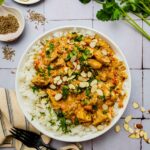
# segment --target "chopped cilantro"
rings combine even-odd
[[[79,121],[77,117],[76,117],[74,121],[75,126],[76,125],[79,125]]]
[[[45,52],[47,56],[49,56],[51,52],[54,48],[54,44],[52,42],[51,44],[50,42],[49,47],[46,51],[47,52]]]
[[[86,91],[86,96],[89,96],[90,94],[90,89],[88,88],[87,87],[85,93]]]
[[[77,55],[77,52],[74,50],[70,52],[67,56],[66,61],[69,61],[72,57]]]
[[[103,110],[103,114],[107,114],[108,111],[107,110]]]
[[[90,53],[91,55],[90,50],[87,49],[82,52],[86,55],[90,55]]]
[[[82,89],[78,86],[77,86],[75,91],[73,91],[77,94],[81,93],[82,91]]]
[[[70,131],[68,128],[70,124],[68,123],[67,122],[65,116],[61,110],[59,110],[61,109],[57,110],[56,115],[57,113],[58,120],[60,121],[59,128],[60,129],[65,133],[71,132]]]
[[[87,105],[89,102],[89,100],[85,99],[80,102],[84,105]]]
[[[69,87],[67,86],[63,86],[62,91],[63,99],[66,99],[69,93]]]
[[[30,87],[32,88],[33,93],[36,93],[34,92],[39,91],[39,87],[35,86]]]
[[[52,70],[51,66],[49,66],[47,67],[48,73],[49,77],[50,75],[50,71]]]
[[[76,42],[78,42],[82,41],[83,37],[83,35],[80,35],[74,38],[75,43]]]
[[[65,133],[71,132],[70,131],[68,128],[70,124],[68,124],[65,117],[61,117],[60,119],[59,117],[60,125],[59,123],[59,128],[61,128],[61,130]]]
[[[80,61],[84,61],[87,60],[88,56],[83,53],[81,57],[80,56]]]
[[[93,105],[92,107],[95,111],[96,110],[98,109],[97,105]]]
[[[53,120],[50,120],[49,123],[53,126],[57,123]]]
[[[52,43],[49,44],[49,49],[50,51],[54,49],[54,44]]]
[[[89,50],[85,50],[81,52],[83,53],[81,57],[80,56],[80,61],[84,61],[88,59],[90,55],[91,54]]]
[[[105,95],[101,96],[99,96],[100,99],[104,101],[106,100]]]

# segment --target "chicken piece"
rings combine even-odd
[[[56,60],[58,61],[55,63],[54,63],[53,67],[62,67],[66,64],[65,63],[64,59],[60,58]]]
[[[100,69],[102,66],[102,64],[96,60],[94,59],[88,59],[88,64],[94,69]]]
[[[56,93],[57,92],[50,89],[47,89],[47,93],[49,97],[51,102],[54,109],[59,109],[61,106],[60,100],[58,103],[55,99],[54,96]]]
[[[49,80],[42,77],[38,75],[34,77],[33,76],[32,82],[33,84],[39,87],[45,87],[46,86],[50,83]]]
[[[110,60],[108,56],[103,56],[100,50],[96,50],[95,52],[94,50],[94,55],[97,61],[101,62],[102,64],[107,65],[110,63]]]
[[[53,77],[61,75],[65,75],[68,74],[64,71],[64,67],[60,67],[62,68],[58,68],[57,70],[51,70],[51,76]]]
[[[99,73],[98,74],[97,79],[98,79],[105,82],[106,80],[107,82],[108,76],[107,72],[103,72],[103,71]]]
[[[94,113],[94,117],[93,121],[94,119],[93,125],[96,125],[94,126],[101,124],[99,123],[105,122],[108,118],[109,117],[105,114],[103,114],[102,110],[98,110],[96,113],[95,115]]]
[[[92,119],[91,115],[86,112],[82,107],[78,107],[78,109],[76,111],[76,115],[79,120],[79,121],[83,123],[92,121]]]
[[[55,60],[58,56],[58,54],[56,50],[51,53],[49,61],[51,62]]]
[[[94,51],[94,54],[93,54],[95,57],[97,61],[101,62],[101,60],[103,56],[100,50],[98,50]]]
[[[93,105],[97,104],[98,99],[97,98],[97,94],[93,94],[91,99],[90,100],[89,105]]]

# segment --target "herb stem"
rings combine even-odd
[[[135,13],[133,14],[135,15],[141,19],[148,25],[150,26],[150,22],[143,17],[142,15]]]
[[[150,40],[150,35],[149,35],[140,27],[135,24],[129,20],[125,20],[132,26],[140,33],[149,40]]]
[[[143,30],[131,17],[122,9],[121,9],[124,16],[125,17],[127,17],[126,21],[132,26],[140,33],[150,41],[150,35],[146,33],[147,32]]]

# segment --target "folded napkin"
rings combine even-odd
[[[9,90],[2,88],[0,88],[0,148],[3,147],[15,147],[16,149],[17,150],[32,150],[32,148],[29,148],[25,146],[20,142],[19,141],[14,139],[11,137],[11,133],[9,131],[13,126],[19,128],[26,129],[37,133],[40,134],[40,132],[35,129],[26,119],[21,111],[16,99],[16,95],[14,91],[13,90]],[[76,145],[72,144],[72,145],[61,147],[60,150],[65,150],[69,149],[74,150],[79,150],[79,149]],[[44,135],[42,135],[42,137],[45,143],[47,143],[47,144],[51,142],[51,138],[48,137]]]

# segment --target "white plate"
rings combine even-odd
[[[20,106],[24,114],[31,124],[41,132],[48,136],[57,140],[69,142],[79,142],[89,140],[97,137],[103,134],[107,131],[111,129],[116,123],[120,118],[124,112],[127,106],[129,100],[131,88],[131,78],[129,68],[126,59],[124,55],[118,46],[108,37],[102,33],[90,28],[79,26],[66,26],[64,27],[56,28],[49,31],[45,33],[30,44],[23,55],[18,66],[17,72],[16,75],[16,89],[17,99]],[[19,81],[18,83],[19,72],[23,64],[25,63],[26,57],[27,52],[30,51],[33,45],[40,40],[49,35],[53,35],[53,33],[61,31],[59,32],[61,32],[73,30],[73,29],[77,29],[79,31],[91,31],[97,34],[102,38],[109,43],[109,44],[119,57],[119,58],[123,60],[126,66],[127,70],[128,78],[126,81],[126,87],[127,96],[124,102],[124,106],[123,108],[118,110],[118,114],[116,116],[112,121],[109,126],[107,126],[104,130],[95,132],[96,133],[87,134],[83,136],[82,137],[77,135],[75,136],[64,135],[60,136],[56,135],[56,133],[47,130],[41,125],[40,125],[38,121],[31,121],[31,117],[29,113],[28,112],[28,108],[25,104],[21,95],[19,92]]]
[[[28,5],[36,3],[40,1],[41,0],[33,0],[25,1],[17,0],[13,0],[16,2],[21,4]]]

